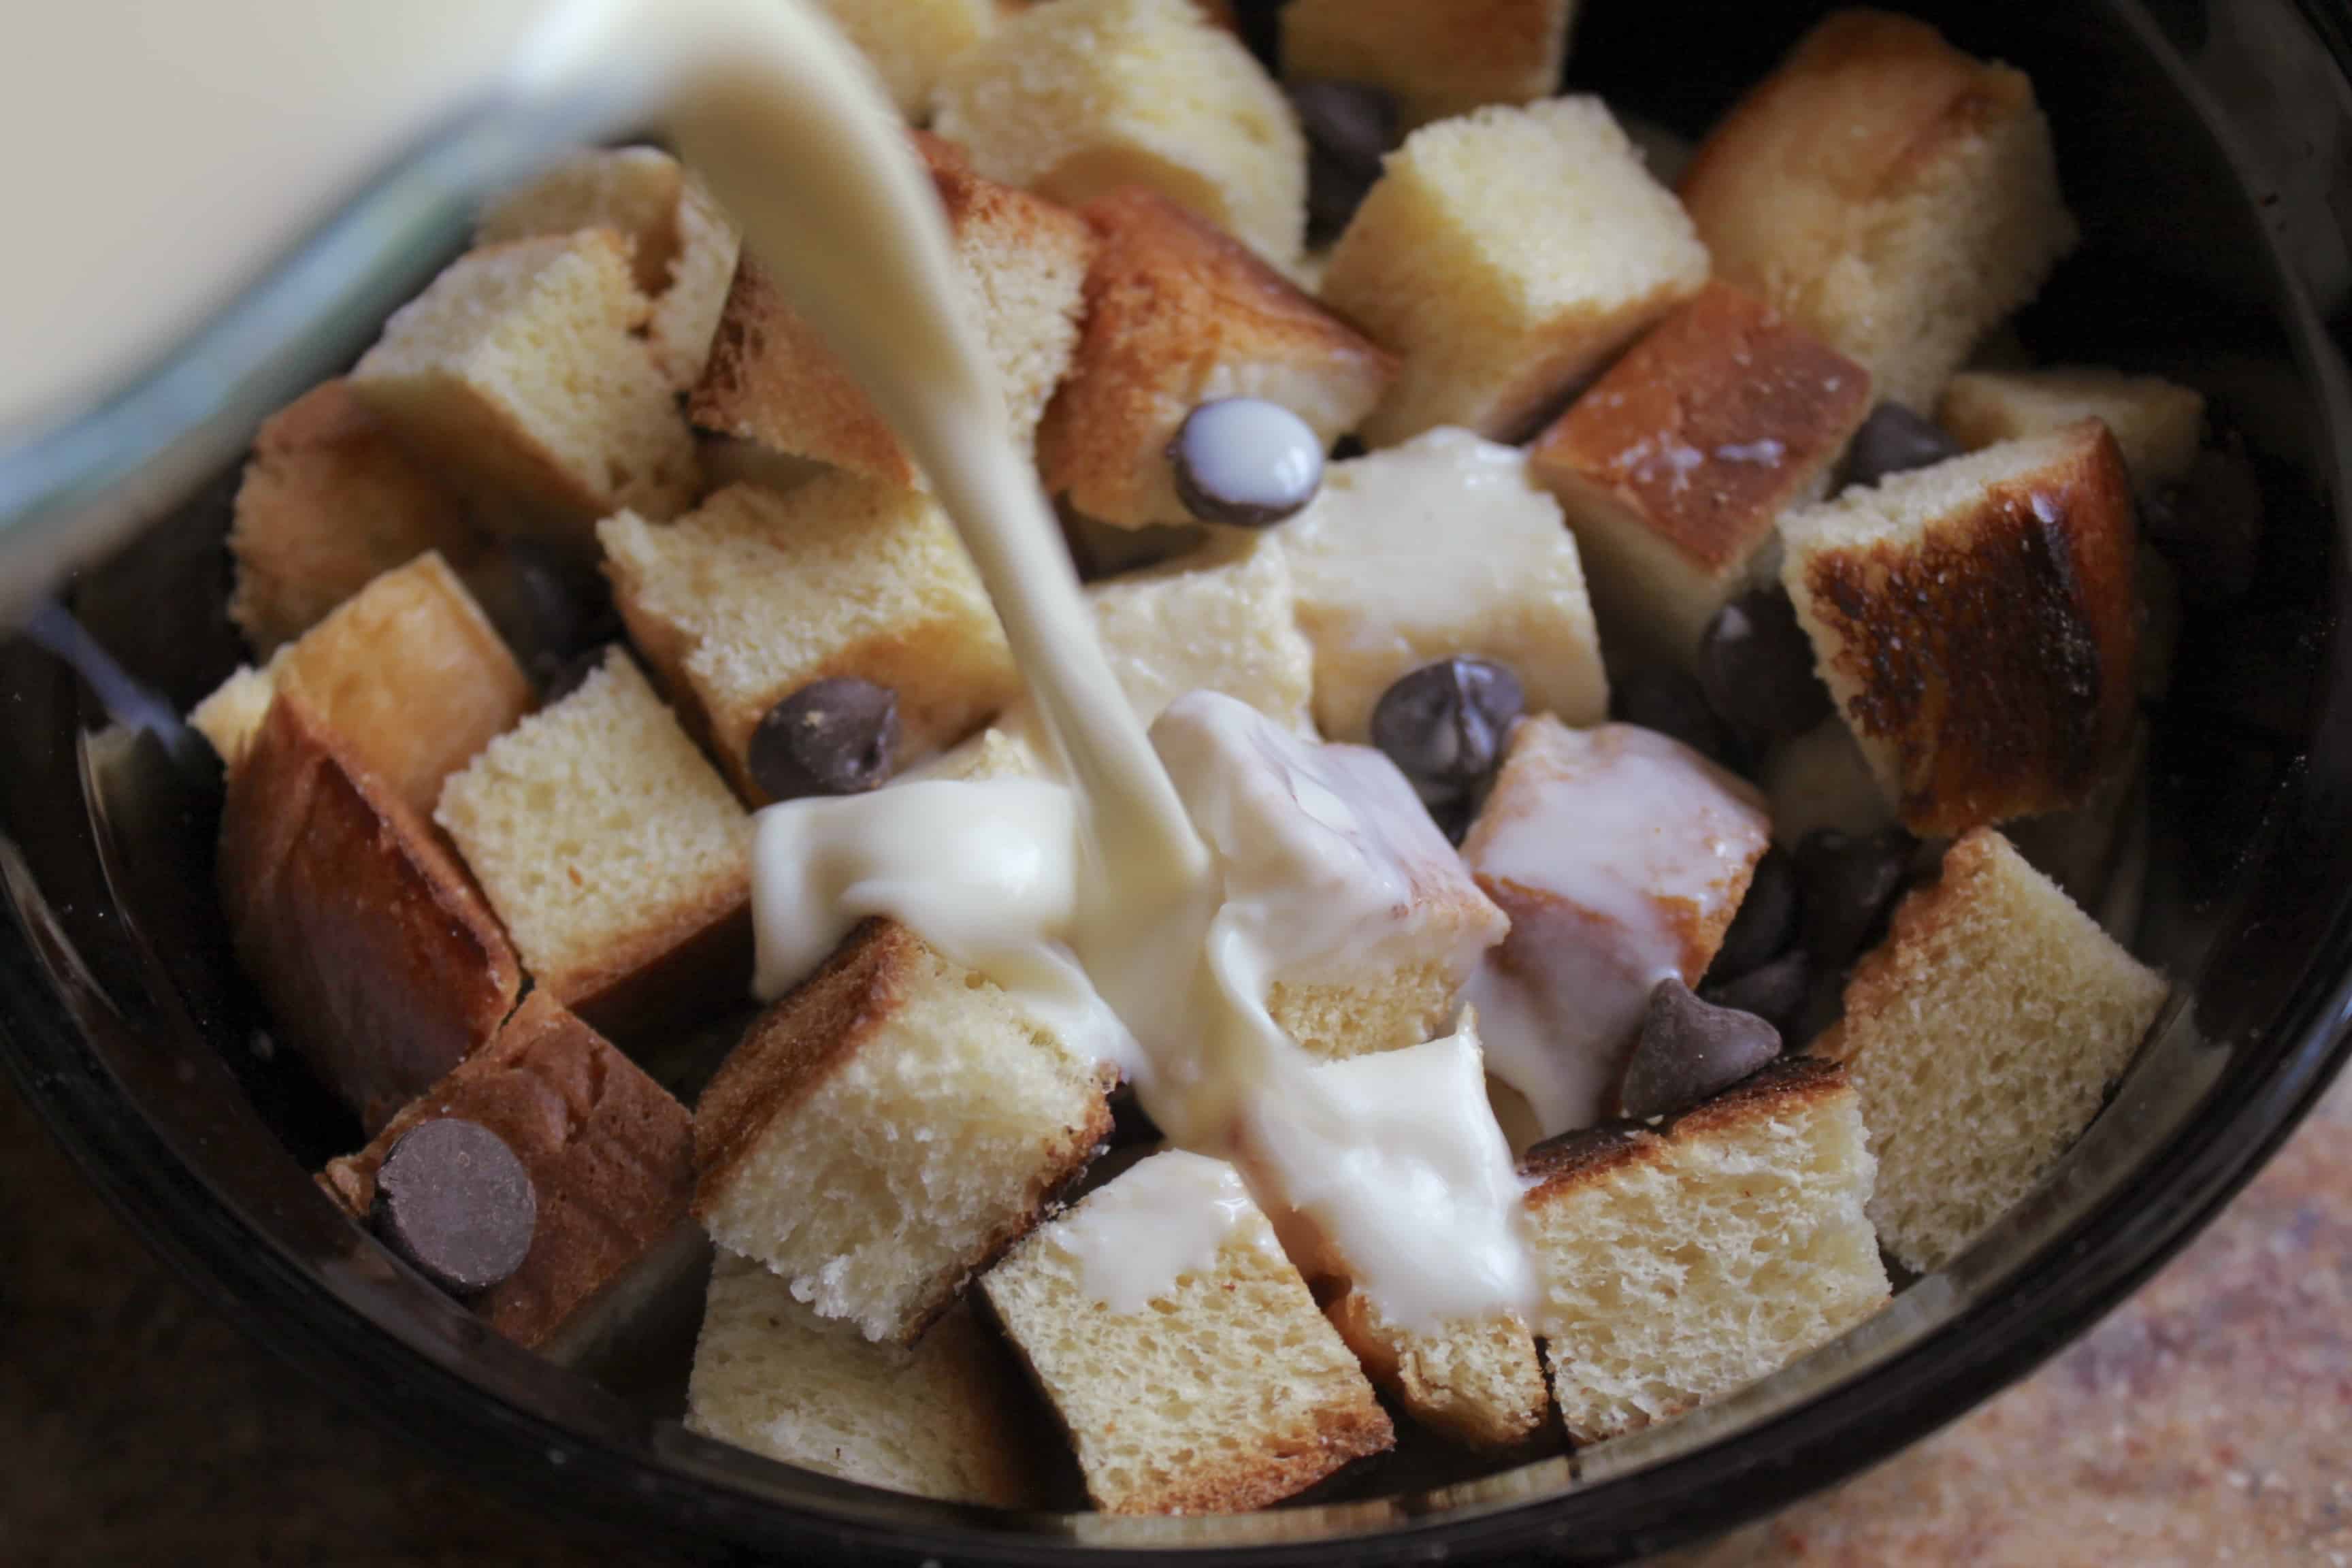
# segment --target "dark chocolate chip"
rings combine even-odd
[[[1932,466],[1960,454],[1961,448],[1940,426],[1898,403],[1882,402],[1874,408],[1853,436],[1843,458],[1843,485],[1872,486],[1892,474]]]
[[[1728,979],[1743,975],[1786,952],[1797,935],[1798,902],[1794,868],[1790,857],[1776,844],[1758,861],[1745,895],[1717,950],[1709,971],[1709,977]]]
[[[502,636],[543,690],[576,658],[620,637],[623,631],[607,586],[590,563],[583,562],[545,542],[521,537],[503,538],[466,567],[463,576]]]
[[[1192,408],[1167,448],[1178,498],[1190,514],[1202,521],[1244,527],[1265,527],[1293,516],[1313,500],[1321,482],[1325,460],[1321,442],[1302,418],[1283,405],[1261,399],[1238,397],[1209,401]]]
[[[776,702],[755,727],[748,746],[748,763],[755,784],[772,800],[782,801],[814,795],[844,795],[871,791],[888,778],[898,732],[898,701],[891,689],[855,678],[831,678],[812,682]]]
[[[1625,1115],[1639,1120],[1675,1114],[1727,1089],[1768,1065],[1781,1053],[1780,1033],[1762,1016],[1701,1001],[1678,976],[1669,976],[1653,988],[1637,1043],[1628,1062],[1621,1096]]]
[[[541,706],[551,706],[578,690],[604,662],[606,650],[603,647],[585,650],[551,668],[543,679]]]
[[[1843,967],[1817,971],[1811,975],[1806,994],[1790,1024],[1784,1029],[1784,1041],[1789,1050],[1801,1050],[1810,1047],[1822,1035],[1843,1017],[1843,999],[1847,973]]]
[[[1776,587],[1751,590],[1727,603],[1710,621],[1702,637],[1698,660],[1698,681],[1713,711],[1757,746],[1806,732],[1829,716],[1832,707],[1831,696],[1816,673],[1812,647],[1785,591]]]
[[[529,1253],[537,1217],[536,1197],[529,1172],[504,1141],[478,1122],[443,1117],[420,1123],[396,1140],[377,1170],[372,1223],[385,1244],[446,1291],[466,1296],[488,1289],[513,1275]]]
[[[1814,965],[1801,947],[1787,952],[1730,979],[1707,981],[1701,986],[1701,998],[1717,1005],[1755,1015],[1781,1030],[1785,1042],[1795,1043],[1793,1028],[1813,990]]]
[[[1332,243],[1344,229],[1381,174],[1383,156],[1402,142],[1402,121],[1395,95],[1376,85],[1359,81],[1324,79],[1295,80],[1285,86],[1308,146],[1307,243],[1318,247]]]
[[[1612,719],[1664,734],[1718,762],[1729,762],[1733,743],[1729,734],[1710,708],[1696,677],[1675,666],[1654,666],[1635,668],[1611,680],[1610,707]]]
[[[1808,834],[1796,848],[1795,868],[1802,910],[1802,944],[1822,966],[1842,966],[1875,939],[1901,887],[1916,845],[1901,828],[1888,828],[1860,837],[1825,827]]]
[[[1434,805],[1456,805],[1474,798],[1498,768],[1508,731],[1524,707],[1521,683],[1511,670],[1485,659],[1454,658],[1418,667],[1392,683],[1377,701],[1369,727],[1373,744],[1397,764],[1425,803]]]

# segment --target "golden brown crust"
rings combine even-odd
[[[1307,1424],[1291,1431],[1260,1433],[1261,1447],[1222,1464],[1198,1464],[1188,1470],[1183,1481],[1152,1493],[1122,1498],[1105,1511],[1132,1514],[1240,1513],[1265,1508],[1290,1498],[1358,1458],[1386,1451],[1395,1444],[1394,1426],[1385,1412],[1368,1393],[1360,1401],[1315,1409]]]
[[[1843,1066],[1818,1056],[1782,1057],[1743,1081],[1655,1127],[1627,1121],[1611,1122],[1553,1138],[1530,1147],[1522,1157],[1519,1174],[1532,1184],[1525,1200],[1532,1206],[1599,1182],[1612,1173],[1636,1163],[1657,1163],[1671,1142],[1739,1131],[1756,1121],[1788,1113],[1850,1091]]]
[[[635,1040],[661,1029],[706,1017],[744,997],[750,989],[754,953],[748,878],[709,889],[695,905],[678,910],[660,926],[631,932],[626,942],[607,950],[594,964],[539,981],[604,1036],[624,1041]]]
[[[594,1031],[541,991],[533,993],[484,1047],[404,1110],[360,1152],[332,1162],[320,1179],[354,1216],[365,1220],[374,1198],[374,1174],[397,1138],[419,1122],[447,1116],[474,1121],[499,1135],[529,1170],[537,1203],[537,1222],[529,1252],[518,1272],[469,1304],[496,1331],[527,1348],[544,1344],[581,1308],[669,1235],[687,1215],[693,1182],[691,1119],[680,1104]]]
[[[520,967],[501,929],[465,871],[424,820],[351,759],[340,740],[294,694],[279,694],[230,782],[222,823],[218,873],[223,907],[238,957],[271,1010],[275,1028],[373,1130],[489,1037],[512,1008],[520,985]]]

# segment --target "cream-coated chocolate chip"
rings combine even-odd
[[[1697,676],[1711,709],[1751,743],[1760,744],[1804,733],[1831,715],[1832,700],[1816,672],[1812,647],[1786,592],[1776,587],[1743,593],[1718,610],[1701,637]]]
[[[1324,448],[1310,426],[1286,406],[1262,399],[1236,397],[1209,401],[1193,407],[1172,439],[1168,451],[1179,500],[1190,514],[1201,521],[1244,527],[1266,527],[1296,514],[1315,500],[1324,470]]]
[[[896,693],[889,688],[855,678],[828,678],[805,685],[772,705],[754,729],[748,746],[748,763],[754,783],[773,801],[865,793],[881,785],[889,776],[899,728]]]
[[[1847,486],[1874,486],[1890,475],[1931,466],[1960,454],[1961,447],[1939,425],[1898,403],[1882,402],[1875,405],[1850,441],[1843,461],[1843,483]]]
[[[1458,657],[1421,666],[1392,682],[1375,705],[1370,726],[1371,742],[1398,766],[1423,801],[1433,808],[1460,806],[1475,799],[1497,770],[1511,726],[1525,706],[1521,683],[1512,671],[1489,660]]]
[[[1668,976],[1652,989],[1641,1032],[1627,1067],[1620,1096],[1625,1115],[1637,1120],[1676,1114],[1740,1082],[1775,1059],[1781,1052],[1780,1032],[1763,1017],[1702,1001],[1678,976]]]
[[[384,1243],[444,1289],[461,1296],[480,1293],[513,1276],[527,1258],[537,1224],[536,1197],[529,1172],[503,1140],[478,1122],[442,1117],[419,1123],[395,1141],[377,1170],[371,1222]]]

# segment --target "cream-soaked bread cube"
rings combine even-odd
[[[848,1325],[827,1321],[794,1298],[787,1282],[753,1261],[722,1251],[716,1260],[688,1388],[685,1424],[688,1429],[792,1465],[904,1493],[1006,1508],[1034,1506],[1039,1500],[1038,1476],[1028,1457],[1034,1438],[1020,1419],[1033,1400],[1009,1352],[967,1310],[951,1311],[911,1347],[870,1342]]]
[[[823,967],[761,1015],[706,1089],[697,1109],[698,1215],[719,1246],[754,1258],[781,1276],[820,1317],[850,1321],[868,1339],[911,1342],[950,1307],[968,1281],[1040,1220],[1061,1188],[1078,1176],[1111,1128],[1107,1096],[1117,1070],[1087,1058],[1029,1016],[992,982],[949,960],[896,921],[866,921]]]
[[[929,117],[933,91],[948,64],[993,34],[1005,19],[1020,11],[1026,0],[819,0],[824,9],[874,68],[900,114],[911,124],[920,124]]]
[[[1008,436],[1024,454],[1076,342],[1094,235],[1081,217],[1048,201],[975,175],[961,148],[919,132],[912,138],[948,218],[960,303],[980,332],[1003,395]],[[699,426],[901,486],[924,482],[887,422],[807,320],[785,300],[755,261],[738,267],[703,377],[694,390],[689,409]]]
[[[1645,335],[1533,444],[1531,472],[1559,499],[1576,538],[1607,646],[1684,664],[1695,658],[1706,626],[1724,603],[1755,583],[1775,552],[1777,518],[1790,505],[1820,498],[1833,466],[1871,405],[1868,373],[1741,290],[1714,283]]]
[[[1395,94],[1408,128],[1493,104],[1521,104],[1547,97],[1557,90],[1577,0],[1291,0],[1280,12],[1283,71],[1287,79],[1336,79],[1371,82]]]
[[[1288,266],[1301,255],[1305,233],[1306,145],[1285,96],[1237,38],[1207,20],[1189,0],[1057,0],[1032,7],[946,66],[934,96],[934,130],[969,148],[982,174],[1077,205],[1126,184],[1149,186],[1223,227],[1276,266]]]
[[[1769,842],[1769,823],[1757,791],[1677,741],[1622,723],[1580,731],[1541,714],[1517,724],[1496,782],[1461,850],[1478,884],[1509,917],[1509,932],[1469,986],[1486,1037],[1487,1068],[1526,1097],[1546,1135],[1591,1125],[1616,1112],[1620,1081],[1654,986],[1670,975],[1695,986],[1709,966]]]
[[[2099,419],[2115,437],[2137,496],[2144,501],[2158,497],[2186,476],[2201,446],[2206,404],[2199,392],[2157,377],[2129,375],[2100,367],[2067,367],[2035,371],[1971,371],[1956,374],[1947,384],[1937,411],[1937,421],[1964,447],[1973,450],[2019,437],[2046,435],[2086,418]]]
[[[1807,731],[1774,746],[1761,765],[1759,781],[1769,805],[1773,841],[1791,849],[1813,830],[1831,829],[1861,837],[1891,825],[1894,815],[1867,758],[1843,720],[1833,715]]]
[[[689,504],[699,485],[693,443],[667,381],[641,336],[651,308],[635,282],[628,243],[608,228],[485,246],[457,258],[418,299],[398,310],[348,378],[348,385],[406,442],[492,506],[484,518],[497,525],[583,539],[593,519],[625,507],[662,519]]]
[[[1597,98],[1558,98],[1525,108],[1495,107],[1422,128],[1386,159],[1383,173],[1338,242],[1320,288],[1321,299],[1403,360],[1398,382],[1361,428],[1366,442],[1383,447],[1438,426],[1458,425],[1497,438],[1517,438],[1561,395],[1589,379],[1618,351],[1706,281],[1709,258],[1679,205],[1645,170],[1639,153]]]
[[[1192,521],[1175,491],[1168,445],[1194,405],[1239,395],[1275,402],[1300,416],[1326,448],[1354,427],[1380,400],[1395,371],[1392,358],[1318,304],[1245,247],[1165,196],[1131,185],[1097,198],[1084,210],[1102,243],[1087,281],[1087,316],[1071,370],[1049,405],[1038,436],[1038,461],[1047,487],[1089,518],[1124,528]]]
[[[607,1034],[626,1037],[652,1024],[708,1010],[712,998],[740,995],[749,976],[750,818],[627,656],[615,648],[579,688],[495,740],[444,787],[436,814],[505,924],[535,982]]]
[[[636,283],[652,306],[645,331],[654,359],[673,387],[690,388],[701,374],[741,248],[740,234],[702,184],[669,154],[649,146],[585,152],[487,205],[478,224],[478,240],[485,244],[604,226],[627,237]]]
[[[1003,728],[993,726],[899,775],[894,782],[937,780],[976,782],[996,779],[1042,776],[1045,770],[1036,753],[1026,741]]]
[[[1521,1170],[1532,1183],[1525,1205],[1539,1281],[1538,1328],[1563,1423],[1574,1442],[1587,1444],[1657,1423],[1737,1391],[1843,1333],[1885,1304],[1890,1289],[1866,1209],[1874,1174],[1861,1099],[1840,1068],[1808,1058],[1790,1058],[1656,1129],[1623,1126],[1570,1136],[1531,1150]]]
[[[1870,369],[1879,395],[1926,414],[1978,339],[2030,300],[2078,236],[2061,195],[2048,126],[2024,74],[1959,53],[1925,23],[1876,11],[1842,11],[1827,18],[1710,133],[1681,183],[1682,195],[1722,279],[1747,288]]]
[[[1522,682],[1529,710],[1551,711],[1570,724],[1598,723],[1607,713],[1608,686],[1578,549],[1557,502],[1533,482],[1524,453],[1451,429],[1433,431],[1398,448],[1330,465],[1317,501],[1276,534],[1290,561],[1300,626],[1315,649],[1315,717],[1326,736],[1349,742],[1367,738],[1372,709],[1390,683],[1423,663],[1464,654],[1509,666]]]
[[[1227,897],[1259,894],[1294,914],[1263,935],[1271,984],[1265,1001],[1276,1022],[1314,1056],[1343,1058],[1419,1044],[1445,1030],[1465,983],[1507,927],[1503,914],[1479,889],[1392,762],[1371,748],[1306,740],[1231,698],[1199,690],[1173,702],[1151,727],[1151,740],[1196,826],[1223,867]]]
[[[782,496],[750,485],[730,488],[674,524],[658,527],[627,512],[605,521],[598,530],[617,605],[634,639],[680,700],[695,704],[715,749],[748,798],[761,798],[747,761],[751,734],[772,705],[817,679],[850,676],[887,686],[897,694],[901,758],[916,757],[964,738],[1018,694],[1018,679],[1000,625],[953,526],[929,495],[835,471]]]
[[[1923,836],[1952,836],[1971,826],[2078,805],[2112,764],[2137,712],[2136,530],[2127,479],[2113,438],[2094,420],[2044,437],[2021,439],[1900,474],[1784,517],[1782,576],[1814,648],[1819,668],[1904,825]]]
[[[1947,1264],[2032,1186],[2096,1116],[2105,1093],[2132,1060],[2168,994],[2165,978],[2136,960],[1992,829],[1977,828],[1947,850],[1938,881],[1906,896],[1885,941],[1860,963],[1846,984],[1844,1018],[1814,1047],[1818,1054],[1845,1063],[1857,1089],[1880,1172],[1869,1212],[1889,1253],[1922,1273]]]
[[[1243,701],[1292,730],[1309,731],[1314,651],[1297,626],[1291,570],[1283,551],[1261,537],[1222,542],[1163,566],[1093,584],[1085,591],[1097,639],[1138,719],[1148,726],[1176,699],[1196,689],[1213,689]]]
[[[1364,1376],[1230,1165],[1173,1150],[1147,1158],[1025,1239],[981,1281],[989,1304],[1069,1432],[1092,1500],[1105,1511],[1122,1513],[1237,1512],[1268,1505],[1303,1489],[1358,1458],[1391,1447],[1394,1432]]]

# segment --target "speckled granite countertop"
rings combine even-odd
[[[2352,1081],[2346,1082],[2223,1218],[2128,1304],[2037,1375],[1947,1430],[1829,1494],[1675,1561],[1675,1568],[1746,1568],[1764,1564],[2198,1564],[2226,1562],[2352,1565]],[[564,1540],[365,1426],[257,1350],[152,1261],[47,1140],[15,1092],[0,1083],[0,1562],[20,1568],[56,1563],[329,1563],[366,1568],[612,1564],[610,1547]]]

